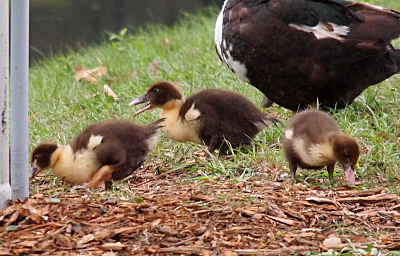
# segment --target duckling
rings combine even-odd
[[[329,176],[329,181],[332,182],[335,163],[338,162],[344,169],[346,179],[349,185],[355,185],[355,176],[354,172],[360,153],[360,147],[356,140],[342,132],[336,123],[330,115],[319,110],[310,109],[298,113],[291,119],[286,128],[283,143],[284,153],[289,165],[293,183],[295,180],[295,174],[298,167],[308,169],[320,169],[326,166]]]
[[[235,147],[240,145],[249,144],[256,134],[278,120],[265,114],[259,109],[249,100],[240,94],[225,90],[215,89],[205,89],[191,96],[186,101],[178,88],[169,82],[165,81],[160,81],[151,85],[144,95],[132,101],[129,105],[131,106],[148,102],[150,103],[134,114],[137,115],[147,110],[154,108],[158,108],[162,109],[161,118],[165,118],[162,129],[166,136],[175,141],[182,142],[192,142],[208,146],[208,151],[212,153],[219,148],[221,153],[229,150],[225,140],[229,141],[231,145]]]
[[[59,145],[55,143],[41,143],[31,153],[31,171],[30,181],[39,173],[45,170],[52,168],[55,175],[61,180],[72,185],[76,185],[91,181],[88,186],[90,189],[97,187],[104,181],[107,190],[111,187],[111,180],[120,180],[132,174],[132,172],[141,166],[150,150],[152,150],[158,141],[159,131],[163,118],[148,125],[139,125],[127,120],[111,120],[93,123],[88,126],[79,134],[75,138],[70,145]]]

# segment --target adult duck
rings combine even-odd
[[[400,36],[400,12],[373,4],[336,0],[226,0],[216,21],[215,34],[215,42],[216,50],[220,58],[237,77],[259,89],[270,101],[290,110],[296,111],[319,103],[324,106],[342,108],[349,104],[367,88],[386,79],[400,71],[400,49],[392,46],[390,42]]]

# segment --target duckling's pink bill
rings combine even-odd
[[[345,176],[348,184],[351,185],[355,185],[355,173],[352,167],[351,166],[347,166],[345,167],[344,168]]]
[[[135,112],[134,116],[136,116],[143,112],[152,108],[150,104],[147,105],[141,109],[136,112]]]
[[[129,106],[133,106],[144,103],[148,102],[146,94],[145,94],[134,100],[129,103]],[[147,105],[146,106],[135,113],[134,116],[136,116],[143,112],[152,108],[150,103]]]

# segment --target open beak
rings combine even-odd
[[[29,181],[31,181],[35,176],[36,178],[37,174],[41,172],[41,170],[33,166],[32,165],[29,172],[30,174]]]
[[[145,94],[141,96],[134,100],[129,103],[129,106],[134,106],[140,104],[145,103],[149,101],[147,98],[147,94]],[[152,108],[151,104],[149,103],[144,107],[137,111],[134,115],[135,116],[136,116],[143,112]]]
[[[354,170],[351,165],[349,166],[344,166],[344,171],[347,182],[350,185],[355,185],[355,174]]]

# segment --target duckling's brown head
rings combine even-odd
[[[178,88],[170,82],[164,81],[160,81],[150,85],[150,86],[145,94],[134,100],[128,106],[132,106],[148,102],[150,103],[135,113],[137,115],[147,110],[154,108],[166,108],[169,103],[178,100],[182,101],[183,97],[182,94]]]
[[[355,182],[354,169],[356,168],[358,160],[360,153],[360,147],[356,140],[348,135],[339,133],[334,135],[329,139],[333,147],[333,152],[336,157],[338,162],[341,164],[344,169],[345,175],[348,183],[354,186]]]
[[[41,143],[32,151],[30,160],[31,166],[30,172],[30,176],[29,180],[31,180],[39,173],[44,170],[51,168],[54,163],[52,163],[52,156],[58,147],[58,145],[54,143]]]

